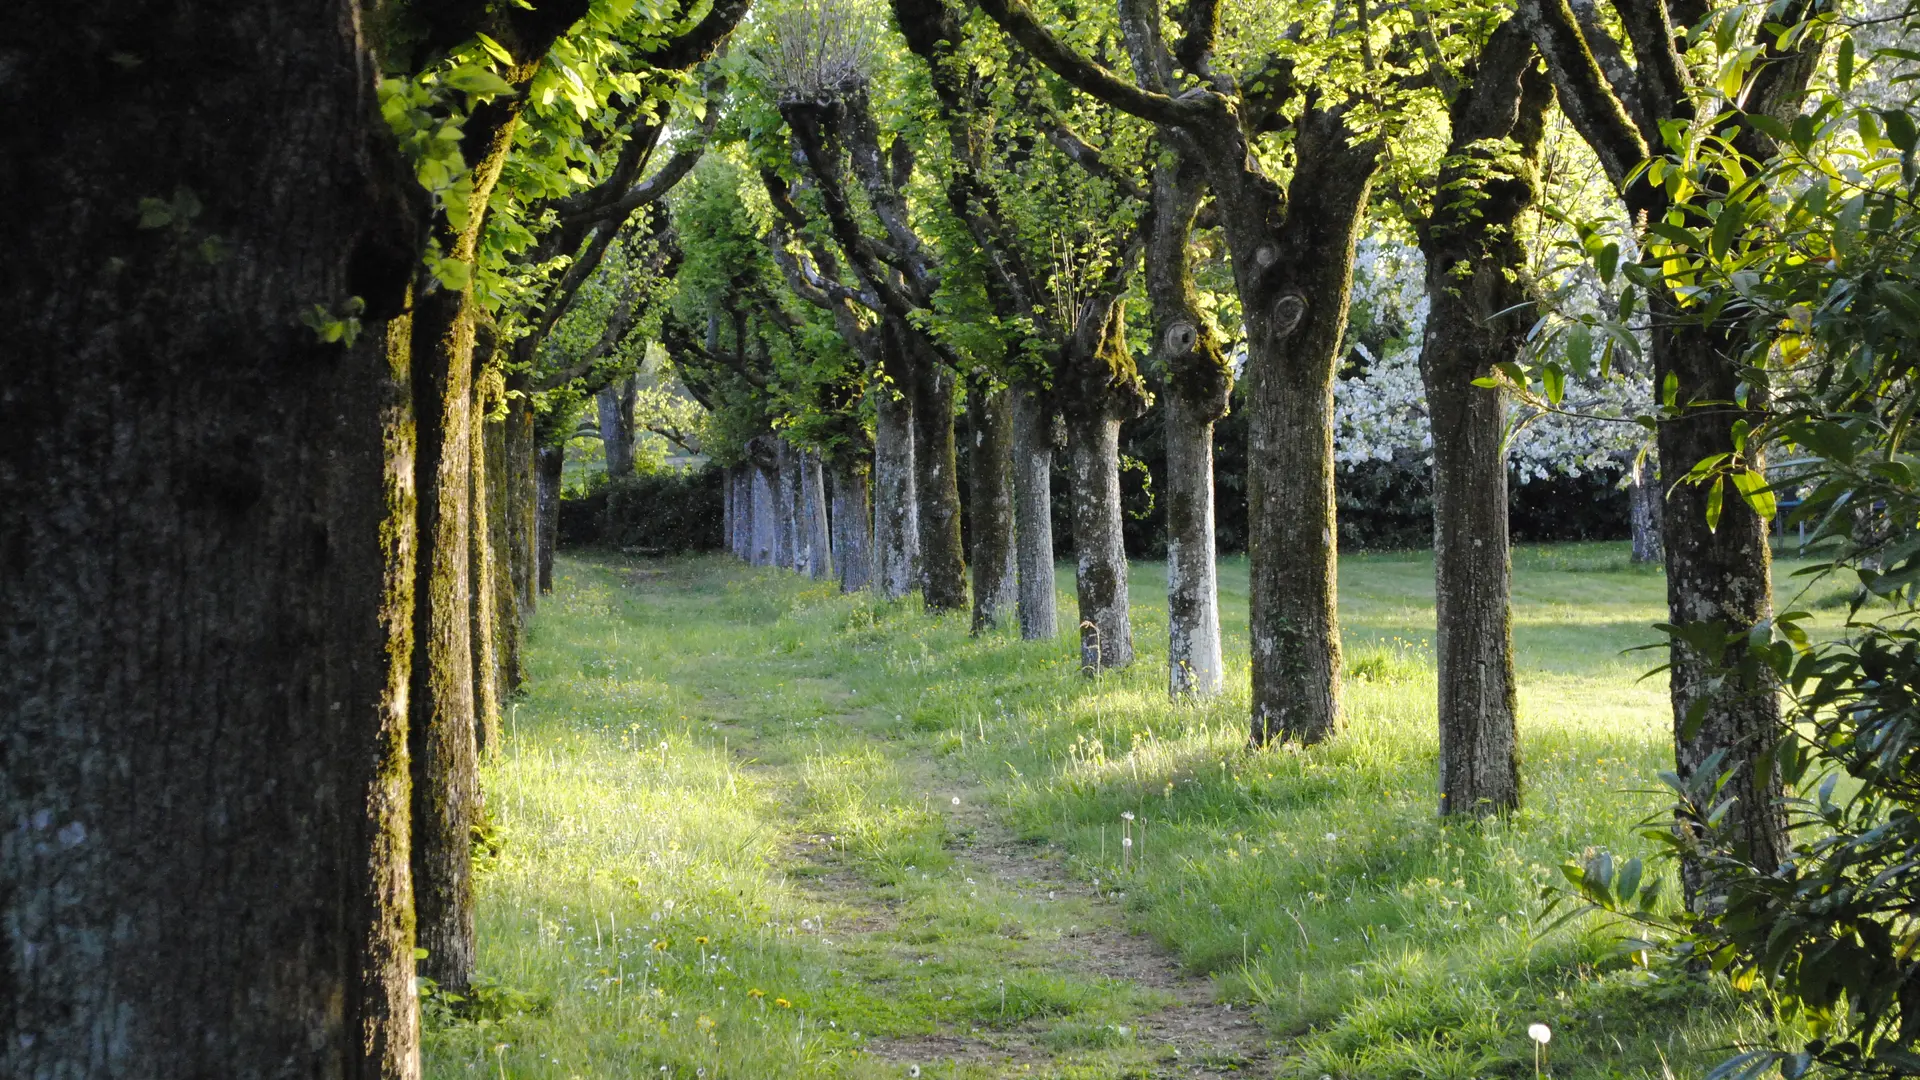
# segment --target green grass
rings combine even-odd
[[[1132,580],[1138,664],[1092,681],[1076,673],[1072,638],[1025,644],[1009,631],[969,639],[964,617],[932,618],[715,558],[640,563],[604,557],[565,558],[533,630],[531,694],[512,710],[507,751],[485,774],[499,848],[480,876],[481,997],[459,1020],[437,1012],[428,1030],[427,1072],[436,1077],[895,1077],[905,1066],[864,1052],[875,1041],[948,1033],[1015,1048],[1004,1062],[925,1066],[924,1076],[1152,1077],[1171,1067],[1165,1049],[1132,1037],[1139,1019],[1165,1003],[1154,991],[1063,968],[1046,945],[1104,917],[1092,904],[1048,903],[1021,889],[973,878],[954,841],[964,822],[935,793],[974,791],[1025,837],[1048,844],[1228,1002],[1255,1006],[1280,1045],[1265,1071],[1304,1078],[1530,1076],[1529,1022],[1552,1025],[1551,1072],[1562,1077],[1698,1076],[1732,1043],[1772,1033],[1757,1004],[1713,982],[1631,965],[1614,930],[1590,921],[1538,936],[1539,888],[1589,846],[1645,852],[1632,826],[1662,810],[1650,779],[1671,757],[1664,681],[1640,679],[1664,607],[1664,578],[1628,564],[1623,545],[1566,545],[1515,552],[1515,622],[1525,808],[1506,821],[1445,827],[1435,819],[1431,560],[1427,555],[1360,555],[1341,560],[1341,604],[1348,662],[1344,732],[1321,748],[1245,751],[1245,562],[1221,565],[1231,694],[1202,706],[1167,703],[1162,567],[1137,565]]]

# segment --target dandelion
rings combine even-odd
[[[787,1009],[793,1008],[791,1002],[782,997],[775,999],[775,1005],[780,1008]]]
[[[1135,814],[1130,811],[1123,811],[1121,815],[1122,819],[1129,822],[1135,820]]]
[[[1338,841],[1338,834],[1334,832],[1329,832],[1325,834],[1324,839],[1329,842]]]
[[[1546,1046],[1550,1042],[1552,1035],[1551,1029],[1545,1024],[1537,1022],[1528,1026],[1527,1034],[1535,1044],[1535,1056],[1536,1076],[1537,1080],[1543,1073]]]
[[[765,998],[765,992],[757,988],[753,988],[748,991],[748,995],[751,999],[758,1000]]]
[[[921,1076],[921,1071],[919,1065],[909,1065],[907,1072],[907,1076],[911,1078],[917,1078]]]
[[[697,945],[704,946],[709,943],[709,938],[703,935],[695,937],[695,942]]]
[[[696,1026],[703,1031],[709,1031],[714,1028],[715,1022],[711,1016],[703,1014],[696,1019]]]
[[[651,944],[654,951],[663,952],[669,948],[667,940],[655,939]]]
[[[952,801],[952,805],[957,806],[961,805],[961,800],[959,796],[954,796],[951,801]]]

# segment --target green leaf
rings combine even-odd
[[[491,71],[477,66],[468,66],[457,69],[443,77],[443,82],[450,87],[465,93],[477,95],[510,95],[514,92],[512,86]]]
[[[1903,153],[1912,153],[1915,149],[1917,135],[1915,121],[1906,112],[1898,110],[1884,110],[1880,114],[1885,127],[1886,138]]]
[[[1558,406],[1564,397],[1565,387],[1565,370],[1556,362],[1548,362],[1542,370],[1542,380],[1545,393],[1550,404]],[[1590,351],[1591,342],[1589,338],[1587,343]]]
[[[1716,531],[1722,515],[1724,492],[1724,487],[1718,478],[1711,481],[1707,494],[1705,508],[1705,520],[1711,533]]]
[[[1855,66],[1855,49],[1851,35],[1842,38],[1836,58],[1838,85],[1842,94],[1850,92]]]
[[[1662,404],[1669,408],[1676,407],[1679,393],[1677,374],[1669,371],[1663,379],[1662,388]]]
[[[1590,374],[1591,368],[1593,340],[1590,329],[1583,324],[1576,324],[1567,334],[1565,350],[1566,369],[1579,378],[1585,378]]]
[[[1765,521],[1770,521],[1778,512],[1776,497],[1771,490],[1764,474],[1748,467],[1732,474],[1731,479],[1738,492],[1750,508]]]
[[[501,64],[511,67],[515,63],[511,53],[493,38],[484,33],[476,32],[474,36],[488,53],[492,57]]]
[[[1600,250],[1595,259],[1598,270],[1604,283],[1611,284],[1617,268],[1620,251],[1618,243],[1608,243]]]
[[[1620,867],[1615,886],[1615,894],[1622,904],[1630,902],[1638,890],[1643,873],[1643,863],[1638,857],[1633,857]]]

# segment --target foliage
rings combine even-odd
[[[1863,52],[1848,29],[1825,18],[1772,28],[1779,41],[1832,33],[1837,40],[1826,75],[1786,120],[1736,108],[1758,53],[1729,53],[1713,100],[1691,124],[1673,126],[1666,152],[1643,165],[1645,181],[1666,188],[1677,209],[1648,226],[1645,255],[1616,269],[1634,287],[1678,298],[1672,319],[1716,328],[1743,350],[1743,391],[1761,419],[1734,427],[1734,452],[1692,463],[1684,482],[1710,485],[1708,522],[1730,496],[1771,515],[1782,490],[1801,496],[1792,518],[1809,524],[1824,556],[1802,573],[1858,580],[1845,629],[1830,640],[1807,631],[1807,610],[1783,612],[1750,651],[1786,696],[1792,722],[1774,763],[1791,792],[1792,854],[1778,870],[1754,865],[1714,829],[1730,809],[1709,766],[1696,787],[1670,779],[1686,816],[1706,824],[1709,901],[1700,912],[1665,915],[1636,899],[1638,860],[1615,871],[1605,851],[1567,871],[1585,900],[1677,935],[1676,952],[1732,974],[1736,985],[1763,984],[1806,1026],[1804,1046],[1759,1046],[1723,1064],[1719,1074],[1752,1076],[1777,1066],[1789,1079],[1819,1068],[1882,1075],[1920,1074],[1920,922],[1920,790],[1913,783],[1920,744],[1920,534],[1920,474],[1904,443],[1920,390],[1920,174],[1915,168],[1914,52],[1897,47]],[[1614,274],[1618,253],[1589,235],[1601,273]],[[1740,27],[1732,11],[1708,29],[1727,42]],[[1684,843],[1670,828],[1646,833],[1669,849]],[[1663,413],[1716,404],[1676,401],[1667,393]],[[1912,7],[1883,21],[1915,25]],[[1757,464],[1767,449],[1780,458],[1766,473]]]
[[[606,480],[591,487],[585,495],[562,502],[561,546],[604,546],[635,554],[657,555],[715,551],[722,547],[721,470],[709,466],[691,470],[669,469]]]

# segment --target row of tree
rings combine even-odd
[[[1543,319],[1573,291],[1543,269],[1534,238],[1560,228],[1535,208],[1549,126],[1578,139],[1627,223],[1660,220],[1673,202],[1641,167],[1664,125],[1737,91],[1746,111],[1790,115],[1821,54],[1818,34],[1780,35],[1819,13],[1796,8],[1767,21],[1740,7],[1595,13],[1549,2],[1288,11],[1288,21],[1236,23],[1216,4],[1127,2],[1093,13],[993,0],[974,6],[895,0],[883,16],[846,1],[812,0],[769,14],[735,76],[726,146],[673,211],[680,245],[728,252],[716,272],[681,280],[676,317],[706,334],[662,332],[679,373],[709,407],[736,418],[728,506],[742,557],[821,570],[819,506],[862,507],[856,551],[873,550],[873,582],[890,599],[917,587],[931,612],[965,608],[969,563],[976,630],[1015,612],[1027,637],[1052,633],[1048,473],[1057,423],[1067,454],[1083,669],[1124,667],[1134,657],[1121,533],[1119,426],[1159,399],[1167,442],[1169,685],[1175,695],[1217,693],[1222,682],[1214,561],[1212,433],[1243,371],[1248,418],[1253,742],[1322,740],[1338,730],[1341,663],[1335,588],[1336,381],[1354,351],[1347,330],[1356,244],[1372,220],[1397,222],[1424,256],[1427,308],[1417,360],[1433,469],[1443,814],[1503,812],[1520,802],[1510,610],[1508,487],[1514,416],[1489,372],[1547,355],[1558,380],[1548,411],[1565,411],[1567,378],[1603,387],[1615,367],[1678,401],[1735,399],[1727,344],[1657,316],[1649,328],[1598,341]],[[1675,625],[1719,622],[1736,637],[1769,612],[1768,520],[1743,502],[1708,522],[1700,487],[1673,488],[1663,548]],[[1710,673],[1708,659],[1677,645],[1672,674],[1680,775],[1722,758],[1757,761],[1779,717],[1765,694]],[[1682,409],[1656,420],[1658,450],[1633,463],[1642,523],[1659,522],[1655,461],[1691,462],[1733,449],[1726,416]],[[962,552],[954,428],[964,404],[972,551]],[[1754,844],[1779,843],[1777,823],[1753,809]],[[1596,300],[1622,302],[1608,266]],[[1630,422],[1633,401],[1613,401],[1611,419]],[[1146,315],[1128,318],[1128,297],[1144,296]],[[1744,62],[1739,83],[1712,73]]]
[[[1324,739],[1339,726],[1332,384],[1345,358],[1354,248],[1369,216],[1401,220],[1426,256],[1429,304],[1421,355],[1435,472],[1443,811],[1482,814],[1518,804],[1506,543],[1506,401],[1485,375],[1520,359],[1538,312],[1524,235],[1552,105],[1590,149],[1635,229],[1658,231],[1698,193],[1643,162],[1677,124],[1711,116],[1725,142],[1765,155],[1821,56],[1815,0],[1771,10],[1659,1],[1292,5],[1239,14],[1209,0],[1084,11],[1012,1],[893,0],[886,13],[819,1],[770,8],[726,51],[747,2],[332,0],[301,12],[118,0],[81,9],[26,9],[0,64],[0,99],[13,106],[0,165],[9,346],[0,398],[0,610],[7,626],[0,770],[0,906],[6,939],[0,1066],[6,1073],[411,1075],[418,1071],[416,972],[457,993],[473,970],[471,838],[485,821],[476,763],[499,744],[499,702],[520,684],[523,626],[550,569],[565,439],[590,403],[630,418],[624,384],[656,341],[709,417],[705,448],[731,465],[729,517],[749,556],[921,596],[927,608],[1053,635],[1050,464],[1065,447],[1084,668],[1131,662],[1117,431],[1160,396],[1168,442],[1170,689],[1183,696],[1220,689],[1210,435],[1242,373],[1248,382],[1253,741]],[[1765,674],[1734,659],[1770,613],[1763,504],[1696,483],[1675,488],[1664,528],[1673,624],[1715,630],[1676,638],[1671,675],[1681,778],[1731,767],[1734,831],[1763,865],[1785,849],[1763,760],[1781,727]],[[1660,461],[1760,467],[1732,419],[1749,409],[1730,329],[1675,316],[1686,294],[1651,280],[1633,293],[1648,313]],[[1558,404],[1569,368],[1639,348],[1631,330],[1603,350],[1567,329],[1540,386]],[[955,415],[964,407],[972,548],[963,551]]]

